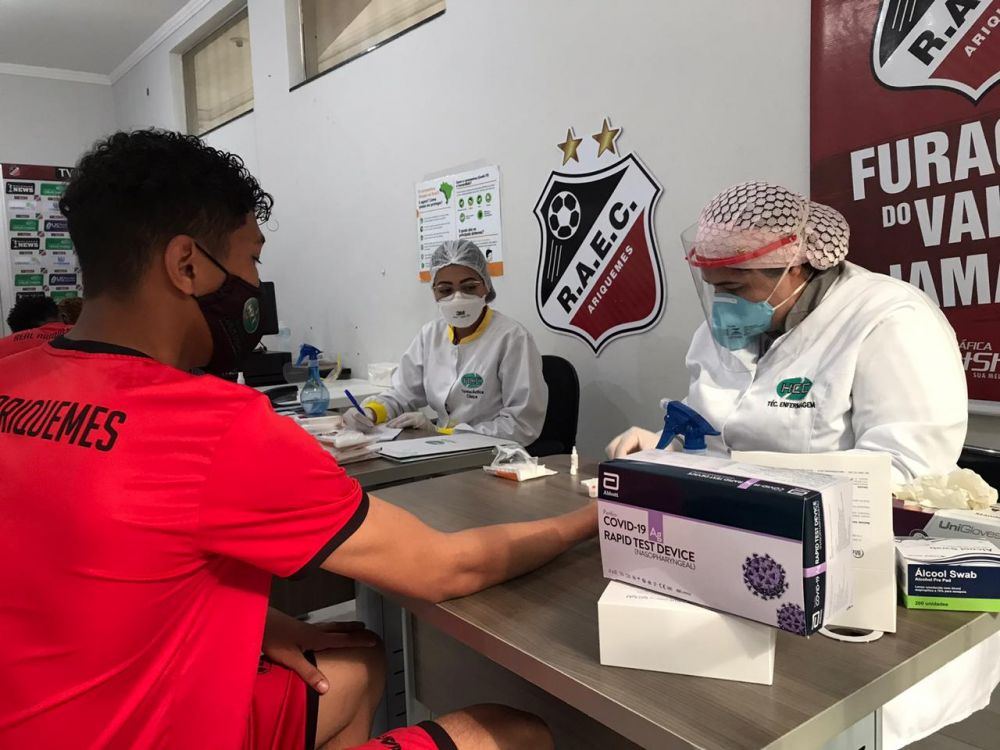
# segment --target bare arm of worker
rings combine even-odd
[[[597,531],[597,512],[595,503],[563,515],[536,521],[495,525],[448,533],[436,531],[408,512],[371,496],[368,514],[360,527],[321,564],[326,570],[363,581],[377,587],[406,596],[433,602],[464,596],[536,569],[576,544],[595,535]]]

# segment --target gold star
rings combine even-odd
[[[613,129],[609,127],[609,123],[606,117],[603,122],[601,133],[591,136],[599,145],[598,158],[606,151],[609,151],[617,156],[616,141],[621,132],[621,128]]]
[[[578,146],[582,143],[582,139],[575,138],[571,127],[567,131],[565,142],[556,145],[563,153],[563,159],[562,164],[565,165],[571,159],[579,162],[577,151]]]

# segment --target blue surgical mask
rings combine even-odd
[[[712,317],[710,324],[713,335],[718,343],[728,349],[734,351],[746,348],[762,334],[771,329],[775,310],[785,304],[801,290],[808,282],[808,278],[782,302],[773,307],[769,301],[753,302],[734,294],[716,291],[712,308]]]
[[[770,329],[775,308],[767,302],[752,302],[732,293],[716,292],[712,308],[711,328],[714,337],[722,346],[733,351],[745,348],[761,334]]]

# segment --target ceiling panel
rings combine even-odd
[[[0,0],[0,63],[57,68],[108,75],[161,26],[186,4],[188,0]]]

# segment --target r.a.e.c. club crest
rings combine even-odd
[[[563,166],[570,161],[580,163],[581,151],[588,159],[580,166],[596,167],[582,172],[551,172],[534,210],[542,234],[536,285],[536,302],[540,317],[549,328],[583,339],[596,353],[618,336],[649,330],[657,322],[665,302],[664,281],[653,228],[653,215],[662,187],[633,152],[622,156],[615,145],[621,129],[614,129],[606,119],[600,132],[591,137],[596,145],[575,136],[571,128],[558,148],[563,152]]]
[[[889,88],[942,88],[955,90],[977,103],[1000,78],[1000,0],[881,0],[872,46],[872,67],[877,80]]]

